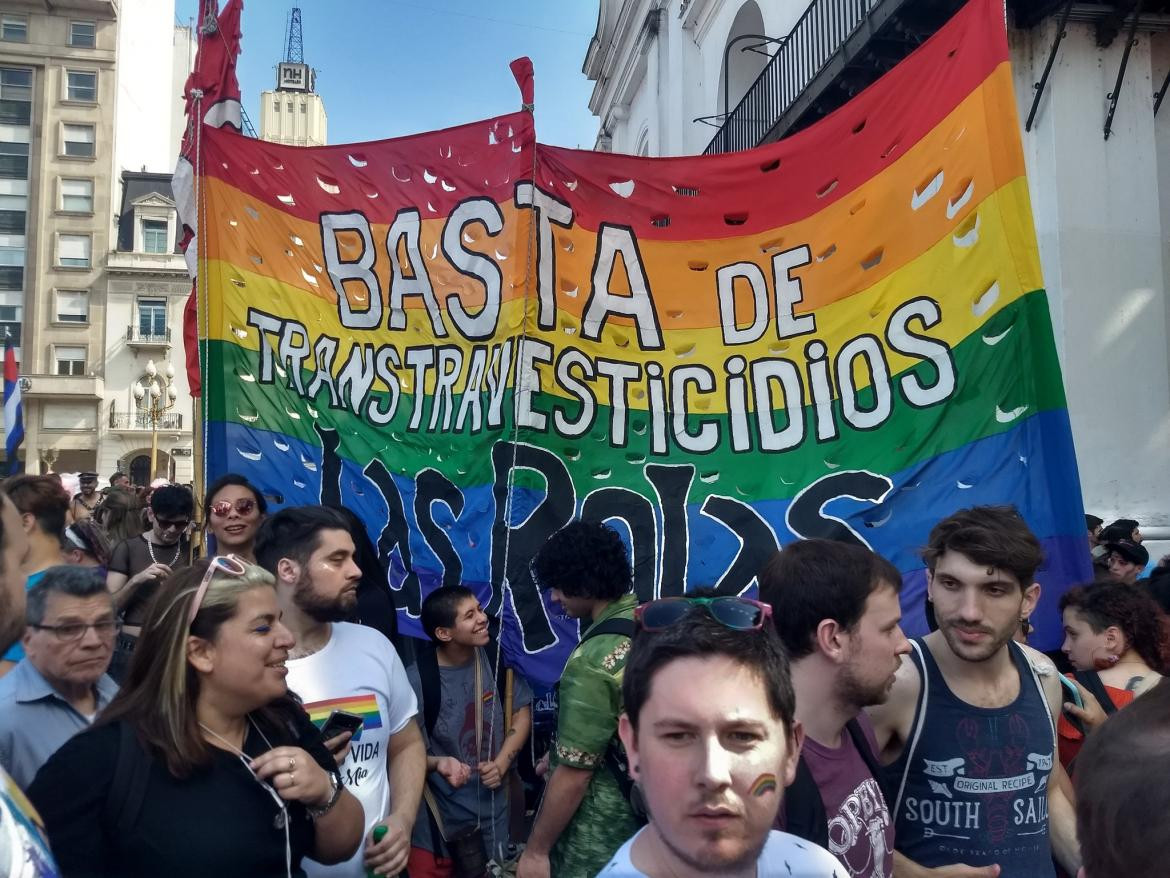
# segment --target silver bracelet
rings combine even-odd
[[[314,820],[319,819],[329,812],[336,804],[340,797],[343,790],[343,786],[340,781],[337,774],[332,771],[328,771],[327,773],[331,787],[331,794],[327,802],[321,807],[306,806],[309,816]]]

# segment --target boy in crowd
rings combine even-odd
[[[489,856],[503,862],[509,843],[508,777],[517,755],[525,745],[531,726],[532,691],[522,677],[513,674],[510,704],[504,704],[508,686],[497,686],[496,649],[485,649],[491,643],[487,617],[473,591],[460,586],[446,586],[431,592],[421,604],[421,623],[434,644],[419,647],[417,662],[406,671],[422,709],[421,721],[427,745],[427,765],[429,792],[415,822],[408,873],[414,878],[438,877],[453,874],[442,837],[479,825]],[[432,806],[439,814],[428,813]]]
[[[1070,875],[1080,866],[1072,807],[1062,791],[1066,778],[1056,754],[1055,722],[1064,701],[1056,670],[1047,657],[1013,640],[1022,619],[1031,615],[1041,591],[1034,578],[1042,559],[1039,542],[1013,507],[987,507],[964,509],[937,523],[922,554],[927,566],[928,599],[933,604],[938,630],[912,641],[911,661],[902,663],[888,700],[869,709],[887,775],[895,826],[895,872],[899,878],[945,874],[997,878],[1052,878],[1054,857]]]
[[[796,697],[796,718],[803,728],[804,742],[796,778],[785,794],[780,822],[783,829],[824,846],[840,859],[851,878],[888,878],[893,875],[894,829],[887,800],[881,788],[881,772],[873,729],[863,709],[887,700],[902,658],[911,648],[900,627],[901,576],[893,564],[866,548],[827,540],[815,539],[795,542],[771,558],[758,578],[760,599],[771,606],[774,624],[792,662],[792,679]]]
[[[785,652],[768,619],[767,605],[741,598],[696,596],[655,601],[640,608],[641,629],[634,640],[623,682],[624,711],[618,728],[630,760],[630,775],[638,782],[651,822],[625,843],[599,875],[603,878],[670,878],[788,876],[799,878],[843,878],[848,874],[828,850],[772,828],[786,786],[793,781],[801,740],[794,717],[794,696]]]

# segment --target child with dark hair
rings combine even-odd
[[[504,860],[509,843],[508,781],[514,761],[527,740],[531,725],[532,691],[521,677],[507,672],[502,692],[495,676],[501,660],[498,644],[491,643],[488,618],[473,591],[461,586],[446,586],[433,590],[421,604],[421,623],[432,642],[418,648],[417,662],[406,671],[422,709],[418,717],[427,743],[427,787],[412,836],[408,873],[413,876],[451,875],[451,852],[445,842],[478,826],[488,855],[498,861]]]

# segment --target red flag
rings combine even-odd
[[[173,189],[183,232],[180,243],[186,256],[189,272],[194,281],[192,291],[184,310],[183,334],[189,387],[193,396],[201,396],[201,381],[199,364],[198,299],[197,207],[195,196],[195,174],[198,161],[199,127],[203,123],[216,127],[229,126],[240,132],[242,112],[236,68],[236,60],[240,50],[243,0],[229,0],[222,12],[218,12],[218,0],[204,0],[198,26],[198,49],[193,70],[185,85],[187,124],[173,181]]]

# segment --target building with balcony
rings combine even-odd
[[[1148,537],[1170,540],[1170,167],[1170,111],[1161,102],[1170,85],[1170,4],[1165,0],[1007,0],[1009,40],[1033,209],[1058,350],[1061,359],[1086,508],[1108,520],[1122,515],[1139,519]],[[723,152],[748,148],[792,134],[838,108],[930,37],[962,5],[959,0],[640,0],[601,0],[597,29],[587,49],[583,71],[595,84],[589,107],[600,121],[597,149],[656,156]]]
[[[103,361],[100,328],[106,319],[100,287],[104,256],[109,248],[116,85],[115,70],[119,9],[117,0],[64,0],[52,3],[11,0],[0,7],[0,324],[16,343],[24,386],[25,461],[28,471],[93,469],[96,464]]]
[[[104,343],[105,374],[99,472],[107,475],[117,469],[130,473],[134,484],[147,484],[152,476],[151,453],[153,433],[157,428],[158,459],[154,473],[186,484],[193,476],[192,437],[192,400],[186,378],[182,330],[183,308],[192,288],[185,261],[177,246],[179,227],[171,186],[171,174],[123,171],[116,249],[109,255],[106,274],[106,325]],[[171,402],[166,392],[173,386],[174,402],[166,412],[151,411],[151,387],[164,406]],[[174,378],[168,382],[167,363],[173,368]]]

